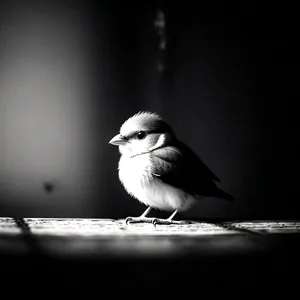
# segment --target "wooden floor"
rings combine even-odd
[[[300,251],[300,221],[206,222],[194,222],[188,225],[172,225],[132,224],[126,225],[124,220],[94,219],[0,218],[0,270],[2,286],[19,281],[27,284],[34,282],[48,289],[49,285],[63,288],[65,292],[76,291],[79,286],[90,292],[97,290],[101,285],[101,290],[128,289],[135,292],[140,289],[146,289],[150,286],[159,286],[170,294],[182,289],[186,293],[200,287],[212,291],[216,286],[224,290],[247,290],[251,285],[267,290],[274,285],[274,280],[280,278],[278,288],[290,291],[297,287],[298,278],[291,275],[293,271],[299,272],[300,262],[298,258]]]

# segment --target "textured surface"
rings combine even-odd
[[[15,284],[25,284],[32,291],[37,286],[45,291],[69,295],[77,295],[79,289],[87,296],[107,290],[111,295],[119,291],[122,297],[125,292],[142,294],[148,291],[159,297],[161,291],[166,292],[169,297],[177,295],[178,291],[183,291],[185,296],[206,291],[213,293],[217,291],[232,293],[239,290],[248,291],[255,284],[255,291],[259,289],[269,292],[274,283],[273,274],[279,283],[276,287],[289,292],[293,291],[297,277],[284,275],[299,270],[300,264],[298,256],[300,251],[299,240],[299,222],[226,222],[222,223],[204,222],[196,222],[190,225],[172,226],[144,224],[135,224],[125,225],[123,220],[78,219],[8,218],[0,218],[0,275],[2,289],[11,285],[15,292]],[[27,289],[18,289],[22,294]]]
[[[34,256],[38,254],[47,257],[55,258],[60,257],[64,259],[76,258],[97,260],[116,259],[178,259],[215,257],[215,258],[239,255],[245,256],[266,255],[276,252],[283,245],[283,250],[289,249],[289,244],[282,242],[282,238],[286,239],[292,236],[291,242],[297,239],[300,231],[300,222],[264,222],[260,221],[252,222],[195,222],[185,225],[159,225],[155,226],[151,224],[130,224],[126,225],[124,220],[100,219],[66,219],[44,218],[0,218],[0,254],[5,253],[11,255],[20,255],[25,257],[29,254]],[[292,251],[297,248],[293,247]]]
[[[272,221],[267,222],[261,221],[256,221],[252,222],[239,222],[227,223],[229,224],[234,228],[237,230],[245,229],[251,231],[259,233],[300,233],[300,222],[292,221],[287,222],[281,221],[276,222]]]
[[[241,222],[222,222],[218,223],[208,222],[195,222],[185,225],[158,225],[155,227],[151,224],[132,224],[126,225],[124,220],[102,219],[83,219],[39,218],[23,218],[24,222],[33,234],[40,235],[69,236],[91,236],[95,237],[110,236],[137,236],[141,235],[148,236],[193,236],[212,235],[227,234],[258,233],[300,233],[300,222],[267,221]],[[16,234],[21,233],[21,227],[17,224],[13,218],[0,218],[0,234]]]
[[[236,230],[230,230],[220,225],[204,222],[197,222],[185,225],[171,225],[167,226],[163,225],[158,225],[155,227],[151,224],[130,224],[126,225],[124,220],[100,219],[66,219],[32,218],[24,218],[25,223],[33,234],[42,235],[67,236],[91,236],[95,237],[108,236],[123,236],[150,235],[154,236],[169,235],[173,236],[176,235],[191,235],[195,236],[199,235],[222,234],[233,234],[240,233]],[[13,234],[20,233],[20,229],[12,218],[0,218],[0,233]]]

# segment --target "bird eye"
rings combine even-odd
[[[139,131],[137,134],[137,138],[140,139],[144,139],[146,137],[146,133],[143,131]]]

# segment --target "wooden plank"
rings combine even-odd
[[[266,278],[274,281],[273,274],[280,277],[279,281],[282,286],[284,278],[286,287],[290,288],[291,280],[290,276],[285,276],[288,272],[297,271],[300,266],[299,254],[300,248],[299,239],[300,235],[286,234],[272,234],[272,232],[299,233],[300,222],[227,222],[220,224],[205,222],[196,222],[190,225],[178,226],[171,226],[144,224],[125,225],[124,220],[97,219],[29,218],[17,220],[10,218],[0,218],[0,256],[1,274],[15,284],[14,278],[22,279],[34,284],[39,280],[47,284],[62,283],[67,287],[82,284],[83,280],[94,281],[93,286],[99,290],[99,283],[114,284],[114,288],[124,283],[124,287],[133,282],[147,290],[148,286],[164,286],[169,295],[170,289],[180,286],[186,289],[187,284],[198,289],[201,282],[201,292],[205,286],[210,290],[226,284],[231,289],[243,286],[248,290],[252,283],[268,289],[270,285],[266,284]],[[252,235],[251,230],[258,231],[268,230],[265,235]],[[123,280],[116,280],[120,273]],[[225,227],[241,227],[234,230]],[[91,285],[87,285],[85,290],[89,290]]]
[[[296,221],[286,221],[288,222],[282,221],[253,221],[251,222],[233,222],[229,223],[232,228],[240,229],[244,229],[260,233],[276,234],[299,233],[300,233],[300,222]]]
[[[192,224],[180,225],[158,225],[155,227],[151,224],[130,224],[126,225],[124,219],[117,220],[111,219],[96,219],[74,218],[24,218],[24,223],[33,234],[38,235],[71,236],[94,236],[92,237],[110,236],[192,236],[245,234],[250,233],[262,233],[275,234],[300,233],[300,222],[296,221],[258,221],[213,223],[207,222],[193,222]],[[0,220],[0,234],[16,235],[22,232],[22,226],[16,222],[13,218],[2,218]]]
[[[21,228],[17,226],[17,225],[13,218],[0,218],[0,234],[5,234],[9,235],[20,234],[21,232]]]
[[[213,223],[207,222],[195,222],[185,225],[158,225],[155,227],[151,224],[132,224],[126,225],[124,219],[117,220],[111,219],[57,218],[24,218],[23,220],[33,234],[40,235],[71,236],[162,236],[194,236],[213,235],[232,234],[261,233],[275,234],[300,233],[300,221],[258,221]],[[5,234],[12,235],[21,233],[21,228],[13,218],[0,218],[0,234]]]
[[[27,224],[31,232],[36,235],[74,236],[100,236],[168,236],[198,236],[209,235],[232,234],[242,234],[237,230],[233,230],[226,228],[221,225],[205,222],[195,222],[191,224],[181,225],[156,225],[156,227],[151,224],[130,224],[126,225],[124,219],[118,220],[108,219],[60,218],[24,218],[25,223]],[[13,234],[20,233],[20,230],[12,218],[0,218],[0,233],[8,233]]]

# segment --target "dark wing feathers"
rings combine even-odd
[[[231,196],[219,189],[214,181],[219,181],[218,177],[206,166],[196,154],[183,143],[178,143],[175,145],[169,146],[157,149],[151,152],[151,157],[153,164],[153,174],[160,180],[166,183],[181,189],[189,193],[207,196],[212,196],[224,198],[230,200]]]

